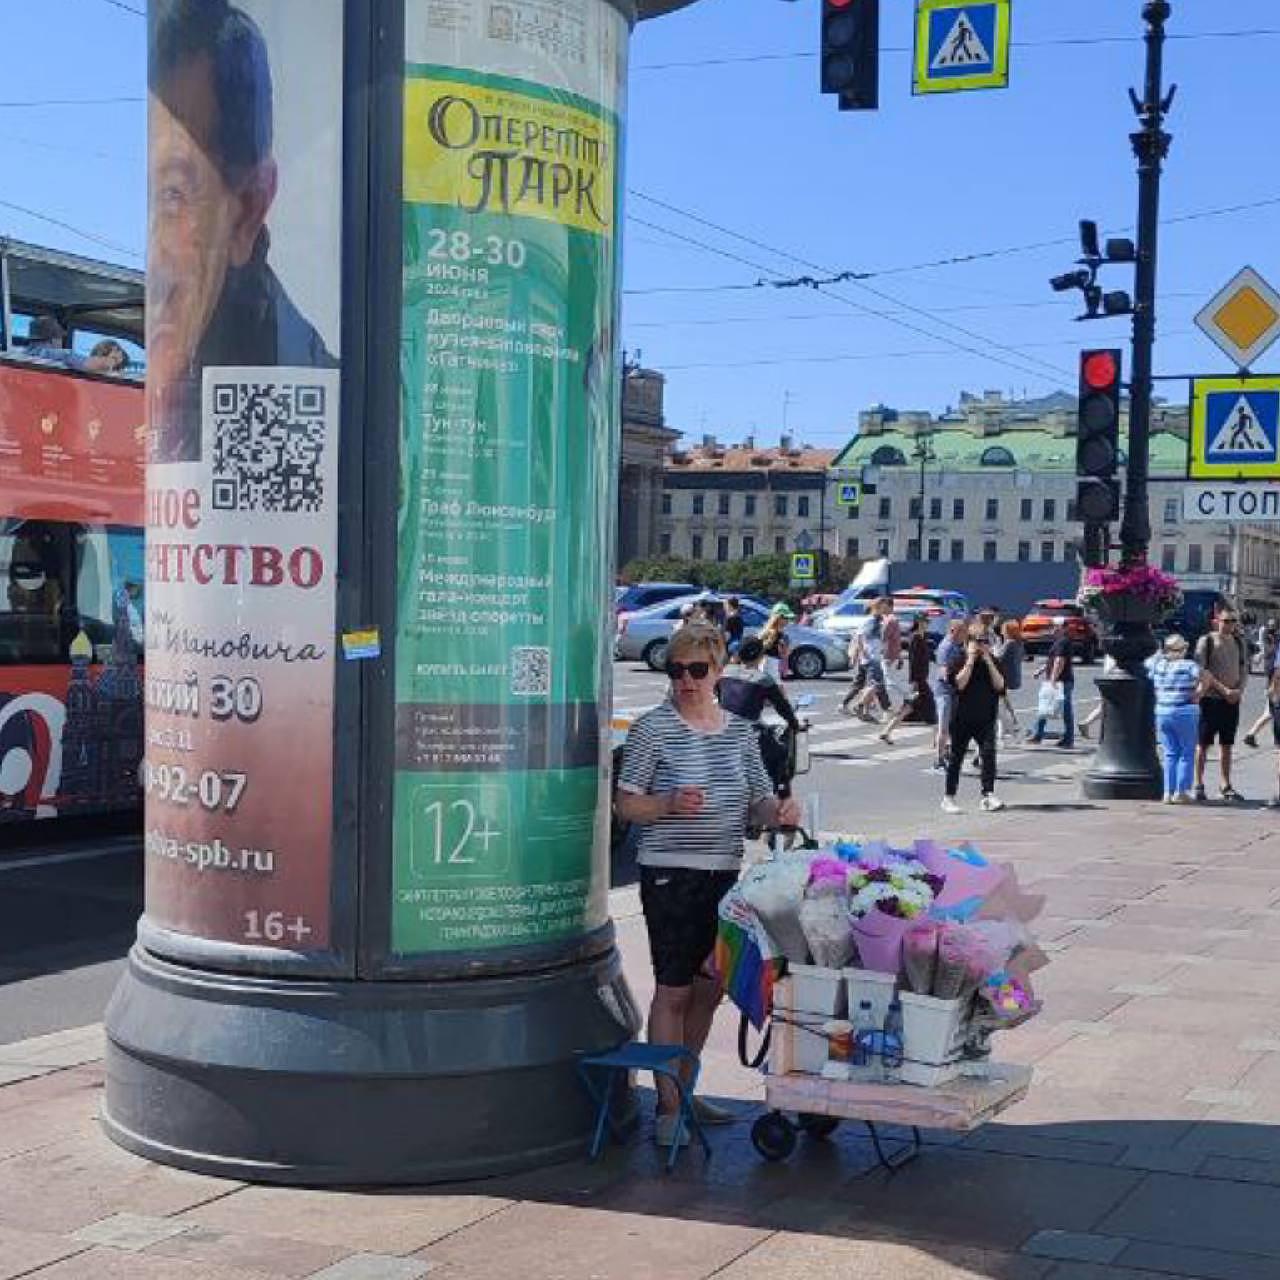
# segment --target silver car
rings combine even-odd
[[[620,619],[614,649],[615,659],[642,661],[653,671],[665,670],[667,645],[685,606],[705,600],[725,601],[728,597],[721,594],[706,593],[662,603]],[[801,679],[818,679],[828,672],[848,670],[847,637],[792,623],[787,626],[786,633],[789,649],[788,665],[791,674]],[[748,636],[758,633],[768,619],[768,611],[745,599],[740,605]]]

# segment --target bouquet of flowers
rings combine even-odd
[[[1115,597],[1126,597],[1150,603],[1161,615],[1170,612],[1179,604],[1182,595],[1177,579],[1144,561],[1114,568],[1106,567],[1088,569],[1078,597],[1079,604],[1095,612],[1105,607],[1108,600]]]
[[[926,916],[944,885],[944,879],[906,852],[868,845],[861,850],[857,859],[850,863],[848,871],[849,913],[853,920],[853,933],[862,967],[880,972],[897,973],[900,967],[903,937],[913,922]]]

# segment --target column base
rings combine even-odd
[[[1099,747],[1082,782],[1083,794],[1089,799],[1158,800],[1163,792],[1162,770],[1156,748],[1153,688],[1145,675],[1118,670],[1111,675],[1100,677],[1096,686],[1105,703]]]
[[[608,1050],[634,1035],[640,1022],[615,949],[569,966],[516,977],[439,982],[307,981],[251,977],[184,968],[135,946],[108,1010],[104,1130],[122,1147],[158,1162],[221,1177],[298,1185],[424,1184],[510,1173],[580,1156],[587,1150],[595,1114],[574,1068],[577,1054]]]

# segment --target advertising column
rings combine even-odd
[[[523,0],[483,5],[464,0],[408,0],[406,14],[401,490],[398,541],[392,951],[399,956],[537,948],[575,940],[607,926],[607,802],[604,771],[605,627],[611,620],[611,528],[619,430],[616,343],[621,121],[627,27],[620,13],[602,0]]]
[[[332,786],[340,291],[342,64],[342,0],[170,0],[150,5],[149,111],[148,416],[145,831],[147,911],[142,936],[152,951],[171,953],[189,939],[304,954],[330,948]]]

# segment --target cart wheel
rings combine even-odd
[[[802,1113],[797,1116],[797,1127],[808,1136],[817,1139],[823,1139],[828,1137],[836,1131],[840,1122],[839,1117]]]
[[[770,1112],[758,1118],[752,1127],[751,1136],[753,1144],[763,1158],[772,1162],[784,1161],[794,1152],[796,1144],[796,1131],[787,1119],[778,1112]]]

